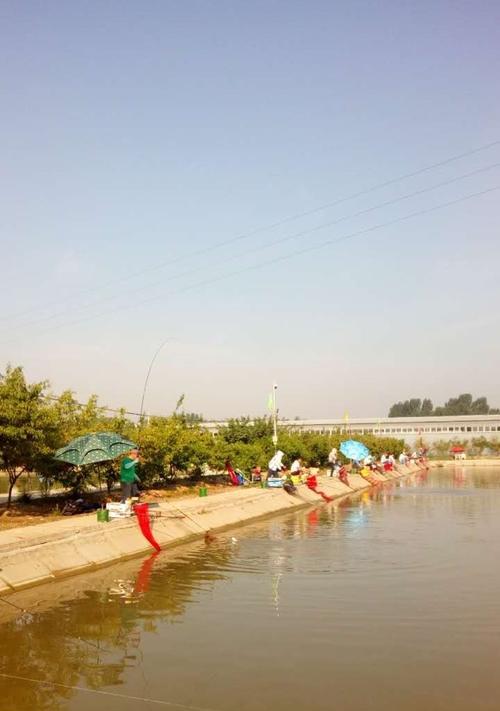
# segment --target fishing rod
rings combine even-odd
[[[155,352],[152,358],[148,368],[144,384],[140,408],[139,420],[139,424],[141,424],[143,418],[145,397],[148,384],[152,369],[156,359],[160,352],[163,348],[172,338],[168,338],[162,342]]]

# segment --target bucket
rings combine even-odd
[[[202,497],[206,497],[208,494],[208,490],[206,486],[200,486],[199,489],[199,496]]]
[[[109,520],[109,511],[106,509],[98,509],[97,512],[97,521],[100,522],[108,522]]]
[[[283,486],[283,482],[281,478],[279,477],[268,477],[267,480],[267,487],[270,488],[282,488]]]

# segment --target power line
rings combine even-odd
[[[121,408],[110,408],[105,406],[101,406],[97,405],[98,409],[108,412],[112,412],[120,414],[124,414],[140,416],[140,413],[126,411],[125,409]],[[53,401],[59,401],[61,396],[50,395],[41,393],[41,397]],[[87,407],[87,404],[81,403],[77,401],[72,397],[72,403],[81,408]],[[5,379],[5,375],[2,373],[0,373],[0,380]]]
[[[17,675],[0,672],[0,677],[8,679],[46,686],[98,695],[113,698],[151,704],[166,706],[173,708],[184,709],[187,711],[213,711],[215,710],[204,707],[189,705],[179,702],[136,696],[86,687],[61,683],[44,679],[39,679]]]
[[[427,193],[479,174],[492,170],[500,166],[500,161],[469,172],[398,197],[340,217],[309,229],[303,230],[256,247],[251,248],[240,253],[224,259],[219,264],[225,264],[262,250],[270,248],[291,240],[300,238],[336,225],[342,222],[368,214],[374,211]],[[20,329],[59,318],[69,314],[66,309],[53,314],[18,325]],[[130,296],[145,292],[163,283],[163,279],[138,289],[128,291],[126,296]],[[80,312],[109,301],[115,300],[117,296],[110,296],[79,307]],[[168,278],[170,282],[197,272],[207,267],[202,266],[179,273]]]
[[[216,283],[231,277],[259,269],[314,251],[376,231],[392,225],[443,209],[493,192],[500,189],[500,185],[476,192],[427,208],[422,209],[367,228],[361,229],[336,238],[303,248],[299,250],[251,265],[214,277],[196,283],[171,292],[163,296],[156,296],[148,298],[130,305],[124,305],[97,315],[87,317],[59,325],[38,333],[37,335],[42,335],[62,328],[66,328],[98,318],[138,307],[165,297],[170,297]],[[2,346],[13,341],[2,341]]]
[[[184,260],[203,255],[216,250],[247,239],[263,232],[269,231],[302,218],[307,217],[346,202],[366,195],[399,182],[419,175],[494,147],[500,144],[500,140],[496,140],[461,153],[450,156],[442,160],[408,173],[403,174],[340,198],[335,199],[311,209],[291,215],[269,224],[227,239],[173,259],[158,263],[147,268],[107,282],[102,285],[83,290],[72,296],[66,297],[70,301],[85,294],[94,292],[98,289],[105,289],[113,285],[125,282],[151,272],[160,270]],[[1,316],[0,322],[18,318],[34,310],[30,308],[17,314]],[[59,301],[52,301],[45,305],[59,304]]]
[[[104,406],[96,405],[97,408],[104,411],[135,416],[141,416],[141,413],[136,412],[128,411],[122,408],[111,408]],[[59,402],[61,396],[48,395],[46,394],[41,396],[46,399]],[[72,403],[82,409],[87,407],[88,402],[87,404],[79,402],[72,397]]]

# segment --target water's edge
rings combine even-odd
[[[5,595],[12,592],[69,576],[93,570],[152,551],[151,546],[142,535],[134,518],[103,523],[97,523],[94,514],[86,516],[0,532],[0,594]],[[159,505],[152,525],[154,536],[163,549],[204,537],[209,531],[220,531],[270,516],[309,506],[318,505],[322,500],[319,494],[302,485],[293,497],[281,489],[238,489],[204,498],[188,497]],[[336,479],[318,476],[318,489],[333,500],[340,499],[373,486],[359,475],[349,475],[349,488]],[[411,465],[397,468],[394,472],[376,476],[379,482],[400,478],[421,471],[423,467]]]

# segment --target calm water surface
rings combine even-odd
[[[126,711],[162,708],[138,697],[169,702],[172,710],[192,707],[222,711],[294,710],[301,711],[500,710],[500,573],[498,563],[500,532],[500,469],[456,467],[396,483],[359,497],[220,534],[212,544],[198,543],[12,596],[8,599],[33,612],[25,616],[0,601],[0,669],[2,673],[67,685],[55,686],[0,677],[1,711],[106,709]]]

